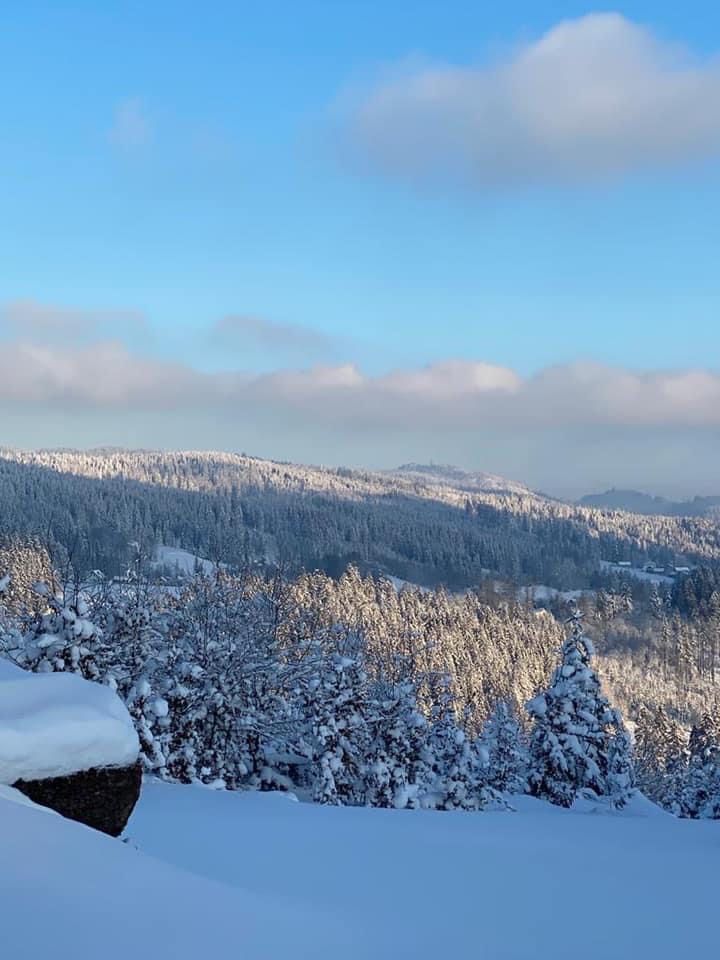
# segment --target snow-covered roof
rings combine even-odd
[[[138,738],[125,706],[111,689],[68,673],[35,674],[24,671],[8,661],[0,658],[0,784],[10,785],[20,780],[33,780],[61,776],[97,767],[130,765],[137,759],[139,750]]]

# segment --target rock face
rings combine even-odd
[[[37,780],[19,780],[12,785],[34,802],[54,810],[63,816],[115,837],[121,834],[140,795],[142,775],[140,762],[124,767],[98,768],[62,776]]]

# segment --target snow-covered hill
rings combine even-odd
[[[374,573],[385,573],[415,583],[461,589],[477,586],[491,570],[499,579],[518,578],[563,589],[592,585],[600,560],[621,557],[637,566],[710,563],[720,559],[720,526],[708,518],[652,517],[585,508],[548,499],[517,483],[484,473],[467,473],[456,468],[413,464],[385,473],[275,463],[241,455],[196,452],[0,451],[0,512],[7,530],[20,537],[48,538],[72,548],[74,561],[85,570],[100,570],[107,576],[121,576],[131,561],[128,544],[138,541],[146,550],[160,543],[180,553],[163,557],[171,566],[193,563],[195,555],[232,566],[275,564],[288,571],[320,569],[336,576],[350,564]]]
[[[386,473],[391,476],[421,483],[430,486],[442,486],[461,491],[504,494],[533,495],[529,487],[522,483],[494,474],[481,471],[467,471],[451,465],[408,463]]]
[[[151,565],[155,570],[164,571],[181,576],[189,577],[199,572],[206,576],[212,576],[217,568],[216,564],[205,558],[199,557],[189,551],[176,547],[171,547],[159,544],[155,549]]]

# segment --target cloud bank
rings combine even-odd
[[[528,377],[508,367],[478,359],[447,359],[424,366],[369,373],[352,363],[284,366],[260,374],[238,367],[212,372],[131,349],[121,335],[124,319],[141,316],[113,310],[84,311],[24,303],[0,307],[0,446],[112,445],[243,450],[277,459],[388,467],[403,461],[443,461],[509,475],[555,493],[572,494],[613,485],[641,486],[675,495],[720,492],[720,371],[696,369],[640,371],[588,362],[549,366]],[[288,331],[263,324],[249,328],[271,341]],[[243,320],[229,332],[247,336],[249,325]],[[289,337],[304,346],[301,328],[292,328]],[[114,337],[106,335],[114,320]]]
[[[638,171],[668,168],[691,161],[720,157],[720,59],[698,59],[616,13],[601,13],[559,23],[537,41],[521,47],[497,63],[472,67],[440,65],[401,69],[395,77],[377,85],[356,103],[349,118],[349,138],[355,153],[386,174],[412,179],[453,176],[481,188],[500,185],[596,181]]]
[[[20,341],[7,343],[0,356],[0,401],[123,410],[199,408],[230,412],[239,405],[272,407],[286,417],[306,417],[316,423],[359,425],[377,430],[416,428],[421,423],[438,427],[501,425],[508,428],[581,426],[666,427],[720,427],[720,373],[707,370],[640,372],[588,362],[551,366],[527,378],[509,368],[481,361],[447,360],[416,369],[400,369],[378,375],[368,375],[352,364],[278,370],[260,375],[241,370],[209,373],[185,365],[134,355],[120,341],[103,341],[75,347],[56,347]]]

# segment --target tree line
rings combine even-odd
[[[470,810],[507,802],[510,794],[525,791],[567,807],[581,794],[620,806],[631,797],[635,781],[656,800],[682,816],[717,816],[719,788],[717,730],[708,717],[697,723],[683,751],[673,751],[641,713],[627,725],[605,694],[579,610],[565,626],[548,613],[517,604],[486,605],[477,595],[452,596],[442,591],[398,590],[388,581],[350,570],[337,580],[320,573],[288,577],[222,571],[163,589],[139,575],[120,585],[34,584],[32,605],[4,604],[1,620],[4,652],[27,670],[69,670],[113,687],[126,703],[138,729],[146,770],[167,779],[240,788],[300,790],[322,803]]]

